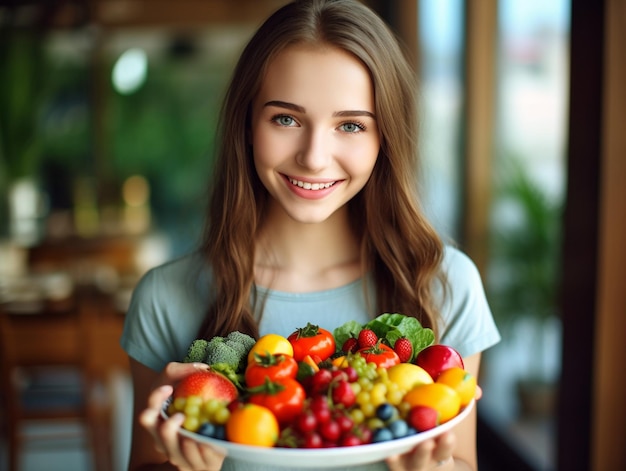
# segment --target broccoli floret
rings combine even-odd
[[[225,374],[231,378],[231,379],[242,373],[247,365],[247,357],[250,350],[255,343],[255,339],[248,335],[235,330],[226,337],[216,336],[207,341],[203,339],[197,339],[192,342],[185,357],[184,362],[203,362]]]
[[[238,369],[241,358],[241,353],[225,343],[225,339],[222,337],[214,337],[208,342],[206,354],[205,362],[210,365],[221,363],[229,365],[235,371]]]
[[[229,341],[234,341],[244,346],[246,356],[252,348],[256,342],[254,338],[246,334],[239,331],[233,331],[225,338]]]
[[[186,363],[200,362],[204,362],[206,357],[208,341],[204,339],[196,339],[191,343],[189,347],[186,355],[182,361]]]
[[[257,341],[252,337],[238,331],[232,331],[225,339],[225,344],[237,351],[240,356],[238,370],[244,370],[247,365],[247,357],[249,352]]]

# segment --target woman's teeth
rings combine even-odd
[[[297,180],[290,178],[288,178],[291,184],[292,184],[307,190],[319,190],[328,188],[335,184],[335,182],[319,183],[315,183],[305,182]]]

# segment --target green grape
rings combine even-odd
[[[178,397],[176,398],[175,398],[171,405],[172,405],[174,411],[178,412],[182,412],[184,410],[186,402],[187,402],[185,397]]]
[[[360,377],[357,381],[357,383],[361,386],[361,390],[364,391],[369,391],[372,389],[373,385],[372,381],[368,378],[364,377]]]
[[[200,421],[198,417],[194,416],[186,416],[184,421],[183,424],[183,428],[193,432],[197,431],[200,425]]]
[[[370,395],[368,391],[364,390],[363,390],[358,394],[356,396],[356,404],[357,404],[362,407],[363,406],[369,404],[371,401]]]
[[[211,422],[215,424],[222,425],[226,424],[230,416],[230,412],[228,408],[224,406],[225,407],[219,408],[221,409],[216,410],[211,418]]]
[[[362,409],[358,408],[353,408],[355,409],[350,410],[349,414],[351,418],[356,425],[358,425],[364,422],[365,418],[365,414],[363,413]]]
[[[184,409],[184,414],[188,417],[199,417],[200,415],[200,406],[191,402],[188,401]]]

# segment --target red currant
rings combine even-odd
[[[351,434],[346,436],[345,436],[341,439],[340,446],[357,446],[362,444],[361,439],[355,435]]]
[[[317,420],[314,414],[310,411],[306,411],[301,414],[297,417],[297,429],[304,433],[308,433],[314,431],[317,427]]]
[[[317,433],[313,432],[314,433],[307,434],[304,438],[303,448],[321,448],[323,445],[323,441],[321,436]]]
[[[329,369],[322,368],[313,375],[311,382],[312,390],[315,392],[322,392],[326,391],[333,377],[332,373]]]
[[[352,383],[357,381],[359,377],[358,374],[357,370],[353,367],[352,366],[348,366],[343,368],[343,371],[346,373],[348,382]]]
[[[356,400],[356,396],[350,384],[346,381],[341,381],[334,386],[332,393],[332,399],[335,404],[341,404],[347,408],[353,406]]]
[[[341,435],[341,429],[338,423],[334,420],[330,420],[320,425],[319,430],[322,437],[328,441],[335,443]]]

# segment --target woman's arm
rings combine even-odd
[[[434,439],[423,442],[410,452],[404,455],[395,456],[387,460],[390,471],[421,470],[434,469],[438,471],[461,470],[477,471],[476,436],[476,429],[477,421],[476,406],[465,419],[450,431]],[[476,354],[464,359],[465,370],[476,377],[478,377],[481,354]]]
[[[165,421],[160,418],[161,406],[172,392],[172,384],[200,368],[206,368],[206,365],[196,364],[170,363],[160,374],[130,358],[131,371],[134,393],[132,441],[129,464],[129,471],[148,470],[220,470],[224,457],[210,447],[179,436],[177,432],[183,422],[182,414],[178,414]]]

